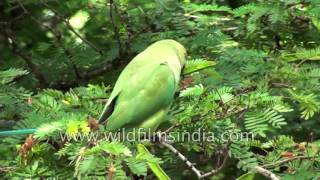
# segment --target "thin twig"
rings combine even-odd
[[[75,171],[73,176],[76,178],[78,176],[80,163],[81,162],[83,158],[83,154],[85,151],[87,147],[81,147],[78,153],[77,154],[77,158],[75,158],[72,162],[71,160],[70,164],[74,162],[75,164]]]
[[[108,180],[113,180],[116,172],[116,169],[112,163],[111,164],[108,168],[108,171],[107,176],[106,176]]]
[[[167,148],[179,157],[193,172],[197,175],[198,179],[202,179],[206,177],[211,176],[217,173],[222,170],[222,169],[225,165],[227,161],[228,155],[225,155],[224,159],[221,165],[216,169],[214,169],[208,172],[204,173],[203,173],[194,166],[194,165],[195,164],[190,161],[181,153],[174,147],[170,144],[166,142],[164,138],[162,138],[161,133],[160,131],[157,135],[160,144]]]
[[[314,159],[314,157],[308,156],[297,156],[295,157],[294,157],[279,161],[274,163],[268,164],[261,166],[256,167],[255,169],[259,174],[263,175],[268,178],[272,180],[279,180],[281,179],[270,171],[264,168],[269,167],[276,167],[280,165],[291,161],[304,159]]]
[[[0,172],[9,172],[15,170],[15,168],[13,167],[0,167]]]
[[[115,6],[113,0],[108,0],[107,1],[107,4],[109,4],[109,16],[111,21],[115,37],[116,37],[119,48],[119,55],[123,54],[122,53],[122,46],[119,32],[114,20],[113,14],[112,10],[113,12],[113,7]],[[116,10],[116,7],[115,8]],[[109,1],[109,3],[108,2]]]
[[[228,32],[235,31],[240,27],[229,27],[228,28],[224,28],[220,31],[224,32]]]
[[[162,132],[166,134],[173,130],[175,128],[180,126],[182,124],[177,123],[175,124],[174,124],[168,128],[164,131]]]
[[[268,170],[262,167],[258,166],[256,168],[255,166],[255,171],[260,174],[271,180],[280,180],[280,177]]]
[[[32,20],[52,33],[54,37],[56,42],[56,46],[61,47],[64,53],[70,61],[72,67],[77,78],[77,79],[81,79],[81,75],[77,67],[73,62],[71,53],[69,49],[68,49],[64,46],[61,38],[62,36],[60,32],[49,26],[44,24],[34,17],[25,7],[21,2],[20,0],[17,0],[19,6],[23,9],[25,15],[26,13]]]
[[[85,71],[81,71],[81,76],[84,80],[92,78],[102,74],[108,71],[116,69],[123,66],[123,65],[127,64],[128,60],[132,59],[132,54],[130,54],[126,56],[117,57],[117,58],[99,65],[91,68]],[[60,79],[51,83],[50,84],[50,88],[61,89],[68,89],[77,85],[79,83],[75,80],[71,80],[67,81],[63,78],[61,79]]]
[[[37,79],[38,80],[41,87],[46,87],[48,84],[40,69],[38,67],[33,61],[32,57],[28,54],[23,51],[21,47],[19,47],[18,43],[12,30],[8,28],[4,30],[5,35],[7,36],[9,40],[8,43],[11,44],[12,48],[11,47],[12,52],[21,58],[27,65],[31,72]]]
[[[101,50],[92,43],[79,34],[71,25],[68,19],[64,18],[64,16],[49,5],[49,4],[42,0],[39,1],[46,7],[55,13],[58,18],[62,20],[69,30],[72,32],[86,44],[101,55],[103,55],[103,54],[102,50]]]
[[[270,84],[270,87],[273,88],[293,88],[294,86],[282,83],[281,83],[274,82]]]
[[[244,108],[240,109],[234,112],[228,113],[222,114],[224,115],[217,116],[216,120],[219,120],[224,119],[237,114],[240,113],[241,113],[241,114],[245,112],[248,108]],[[185,124],[178,123],[176,123],[170,126],[170,127],[163,131],[163,133],[167,133],[171,131],[176,128],[181,126]],[[192,123],[194,123],[194,121],[189,122]]]
[[[261,166],[264,167],[273,167],[278,166],[285,163],[296,160],[301,159],[312,159],[315,157],[307,156],[298,156],[290,158],[275,162],[275,163],[268,164]]]
[[[128,24],[124,23],[127,22],[126,19],[127,18],[123,16],[120,12],[117,5],[114,3],[113,2],[115,12],[116,12],[121,20],[121,24],[122,23],[127,34],[128,38],[125,43],[124,42],[125,47],[122,47],[122,52],[125,48],[126,52],[130,49],[130,43],[132,38],[131,35],[129,28],[128,29]],[[120,38],[119,40],[121,40]],[[121,45],[121,42],[120,43]]]

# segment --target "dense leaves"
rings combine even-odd
[[[119,73],[132,57],[153,42],[168,38],[174,39],[182,43],[188,51],[188,62],[175,100],[165,121],[158,130],[169,136],[167,140],[202,172],[219,170],[209,176],[215,179],[250,179],[268,177],[264,172],[269,172],[284,179],[316,179],[320,177],[319,135],[320,89],[320,2],[316,0],[264,0],[242,1],[188,0],[181,1],[121,0],[117,1],[87,0],[52,1],[40,0],[6,0],[0,2],[0,130],[38,128],[32,136],[13,136],[0,138],[0,176],[9,179],[31,178],[36,179],[54,177],[62,178],[103,179],[122,179],[144,177],[151,179],[158,177],[179,179],[200,177],[179,158],[159,142],[125,142],[106,139],[103,127],[98,125],[95,119],[99,116]],[[193,140],[189,140],[185,132],[194,134]],[[202,71],[193,72],[194,68]]]

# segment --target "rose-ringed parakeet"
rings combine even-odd
[[[108,121],[107,126],[107,130],[115,130],[121,128],[145,128],[154,131],[161,122],[166,114],[173,99],[174,94],[178,86],[179,81],[182,68],[185,63],[185,58],[186,52],[183,46],[174,40],[161,40],[151,45],[144,51],[136,56],[126,67],[121,74],[114,88],[102,114],[99,119],[100,124]],[[215,61],[198,60],[196,61],[190,61],[185,65],[183,73],[185,75],[216,65]],[[27,129],[0,131],[0,136],[4,136],[28,134],[34,133],[37,129]]]
[[[102,114],[99,119],[99,123],[106,123],[106,130],[113,131],[123,128],[129,129],[136,128],[148,129],[151,131],[155,131],[166,115],[179,84],[180,76],[182,69],[185,63],[186,50],[181,44],[173,40],[162,40],[152,44],[146,49],[135,57],[125,68],[121,73],[107,102]]]

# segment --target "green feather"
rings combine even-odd
[[[23,129],[21,130],[12,130],[4,131],[0,131],[0,136],[7,136],[18,135],[31,134],[35,132],[37,130],[35,129]]]
[[[173,100],[175,92],[178,87],[178,85],[182,68],[184,66],[186,53],[184,47],[177,42],[172,40],[163,40],[155,43],[150,46],[131,61],[122,72],[119,77],[111,94],[107,104],[98,122],[107,122],[106,129],[112,131],[122,128],[144,128],[153,131],[155,130],[164,118]]]

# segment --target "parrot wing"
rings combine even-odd
[[[177,83],[175,79],[174,74],[166,62],[164,62],[151,66],[144,66],[139,68],[135,73],[123,72],[118,81],[121,81],[120,85],[116,86],[106,107],[100,119],[100,122],[108,119],[107,126],[107,130],[114,130],[125,127],[138,127],[152,116],[158,112],[168,109],[168,108],[172,101],[177,87]]]
[[[103,110],[101,116],[100,114],[99,120],[98,120],[100,124],[102,124],[106,122],[107,118],[111,115],[114,110],[115,103],[118,96],[116,95],[115,97],[111,99],[112,98],[109,98]]]
[[[138,72],[142,72],[140,71],[136,72],[132,70],[142,69],[141,68],[141,67],[145,67],[146,61],[140,60],[141,61],[132,60],[126,67],[122,72],[119,77],[111,94],[98,120],[100,124],[102,124],[106,122],[109,116],[113,113],[114,109],[115,103],[120,92],[123,87],[129,86],[127,85],[126,85],[128,81],[132,81],[132,77],[136,75],[139,75],[143,77],[143,74]],[[140,58],[135,57],[138,59]]]

